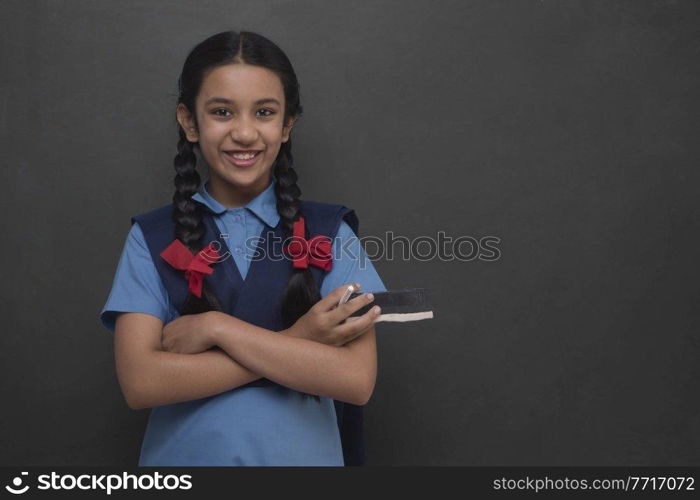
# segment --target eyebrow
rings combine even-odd
[[[212,97],[205,102],[205,106],[213,103],[234,104],[232,100],[222,97]],[[281,105],[279,101],[274,98],[269,97],[267,98],[260,99],[254,102],[255,105],[260,105],[268,103],[276,103],[277,105]]]

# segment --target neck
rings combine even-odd
[[[207,187],[208,193],[217,201],[228,208],[235,208],[242,207],[246,205],[266,189],[272,181],[271,176],[267,179],[261,179],[261,182],[250,186],[234,186],[216,176],[210,174]]]

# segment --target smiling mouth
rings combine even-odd
[[[240,157],[243,156],[251,156],[257,154],[261,152],[260,150],[228,150],[223,152],[230,154],[234,156]],[[242,159],[248,159],[246,158],[239,158]]]
[[[223,151],[229,161],[234,165],[240,167],[245,167],[250,166],[256,163],[262,151],[249,151],[239,151],[235,152],[229,151]]]

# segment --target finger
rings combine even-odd
[[[324,312],[332,310],[338,303],[349,286],[353,286],[353,292],[358,290],[360,288],[360,284],[351,282],[343,285],[335,289],[319,301],[317,303],[314,307],[317,307],[320,311]]]
[[[334,325],[341,322],[355,312],[373,302],[374,298],[372,293],[362,293],[340,306],[327,313],[331,318]]]
[[[354,341],[363,335],[372,328],[379,316],[379,315],[374,316],[370,312],[370,317],[366,319],[363,317],[356,317],[356,319],[350,323],[345,322],[340,326],[347,327],[352,327],[352,329],[344,330],[335,333],[335,338],[340,339],[338,342],[339,345],[345,345]]]
[[[381,313],[379,306],[376,306],[360,316],[352,317],[348,317],[345,322],[338,325],[333,328],[334,335],[339,336],[349,341],[358,336],[374,324],[374,323]],[[375,308],[379,309],[377,313]]]

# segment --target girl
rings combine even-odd
[[[101,313],[102,322],[115,336],[115,359],[119,384],[130,408],[152,408],[140,453],[139,465],[357,465],[363,463],[362,408],[372,394],[376,377],[376,344],[374,322],[380,313],[377,307],[358,317],[345,319],[372,301],[372,293],[364,293],[339,306],[342,293],[352,284],[366,292],[387,290],[357,240],[358,218],[348,207],[301,199],[291,152],[291,129],[302,112],[296,75],[286,55],[271,41],[255,33],[230,31],[214,35],[197,45],[186,59],[180,78],[176,116],[179,127],[178,153],[174,160],[176,188],[172,203],[133,217],[109,297]],[[203,185],[196,169],[196,148],[208,164],[208,179]]]

